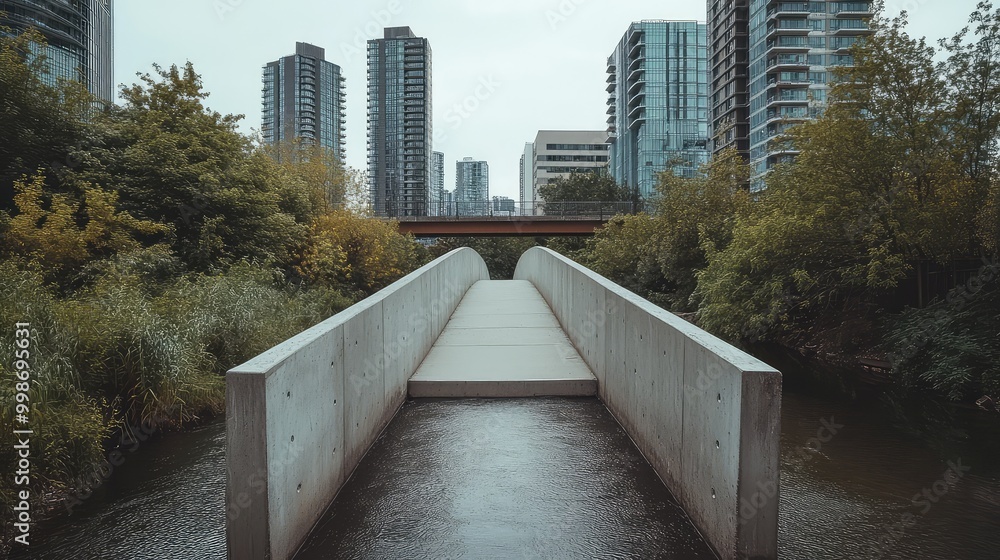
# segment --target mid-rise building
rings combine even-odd
[[[497,216],[512,216],[517,215],[517,208],[514,200],[505,196],[494,196],[492,199],[492,215]]]
[[[487,161],[480,161],[470,157],[466,157],[461,161],[457,161],[456,172],[456,187],[454,193],[456,205],[458,210],[457,214],[475,216],[489,214],[489,167]]]
[[[532,180],[533,203],[525,202],[524,214],[544,214],[544,200],[540,193],[540,188],[572,173],[590,173],[606,168],[608,164],[608,153],[607,134],[603,131],[539,130],[535,138],[530,157],[530,167],[526,161],[525,170],[526,179],[530,176]],[[529,158],[527,151],[524,157]]]
[[[707,37],[705,24],[691,21],[656,21],[635,22],[631,25],[608,60],[606,88],[608,95],[608,141],[611,145],[610,170],[614,180],[647,198],[654,193],[658,172],[669,171],[681,176],[694,176],[708,159],[707,72]]]
[[[331,150],[342,162],[346,156],[346,104],[345,79],[339,66],[326,60],[324,49],[307,43],[297,42],[294,54],[266,64],[262,71],[262,133],[265,143],[272,144],[299,142],[305,146],[317,146]]]
[[[368,171],[370,195],[376,214],[384,216],[413,216],[428,215],[429,211],[438,206],[440,193],[432,185],[432,74],[431,49],[427,39],[415,36],[409,27],[394,27],[384,29],[384,38],[369,40],[367,46]]]
[[[834,67],[854,64],[848,49],[860,38],[871,33],[868,22],[873,13],[871,2],[822,0],[806,2],[781,2],[773,0],[746,0],[746,14],[721,0],[708,0],[708,20],[719,24],[712,26],[710,41],[713,64],[713,130],[717,132],[734,123],[733,141],[740,150],[740,135],[748,131],[747,156],[752,168],[751,190],[758,190],[764,186],[763,177],[775,165],[793,160],[796,152],[784,142],[777,141],[790,127],[818,116],[825,108]],[[728,108],[739,107],[746,99],[746,112],[734,109],[726,120],[715,120],[715,116],[726,117]],[[741,61],[747,62],[746,86],[739,78]],[[718,150],[730,145],[728,136],[713,147]],[[732,73],[727,75],[729,66],[725,57],[732,57]]]
[[[39,30],[47,42],[47,47],[36,52],[46,57],[48,71],[41,76],[42,80],[50,85],[55,85],[60,78],[81,81],[91,94],[104,101],[112,102],[114,93],[113,60],[113,0],[40,1],[36,0],[0,0],[0,25],[10,28],[16,34],[30,27]]]
[[[447,207],[443,198],[445,181],[445,158],[443,152],[435,151],[432,154],[432,184],[438,204],[431,208],[429,213],[433,215],[442,215],[442,209]]]

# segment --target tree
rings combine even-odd
[[[291,249],[304,241],[310,220],[317,216],[317,197],[304,180],[283,169],[262,150],[253,150],[249,139],[235,131],[240,116],[221,115],[204,107],[203,100],[209,95],[202,90],[200,78],[190,63],[183,68],[154,66],[156,75],[140,75],[141,83],[121,90],[126,106],[115,113],[103,147],[92,150],[98,161],[84,164],[81,170],[82,177],[98,183],[104,182],[119,192],[122,208],[137,217],[162,223],[172,228],[174,250],[192,270],[211,270],[244,259],[282,264],[291,261]]]
[[[304,143],[301,138],[288,142],[280,142],[274,145],[266,145],[262,147],[275,161],[279,162],[289,176],[304,183],[312,196],[312,204],[317,211],[324,212],[344,208],[351,179],[350,173],[332,150],[318,145]]]
[[[539,196],[544,200],[546,214],[584,213],[599,210],[603,207],[606,212],[623,211],[623,204],[613,204],[627,202],[634,206],[638,201],[638,196],[630,192],[628,188],[618,185],[604,168],[588,173],[573,173],[557,178],[551,183],[539,187]],[[610,203],[605,205],[592,204],[601,202]],[[570,203],[591,203],[578,205]]]
[[[296,268],[300,274],[310,282],[341,290],[343,293],[361,296],[370,295],[427,262],[427,251],[410,236],[398,233],[398,223],[364,217],[345,210],[335,210],[318,218],[311,226],[307,241]]]
[[[47,71],[45,57],[35,55],[45,43],[44,37],[32,29],[15,36],[9,33],[9,28],[0,27],[0,210],[13,210],[14,184],[22,175],[31,174],[41,168],[51,189],[58,184],[60,170],[74,165],[75,161],[70,155],[73,148],[86,142],[85,112],[91,109],[93,100],[81,84],[74,81],[62,82],[57,89],[47,85],[39,78]]]
[[[117,194],[83,184],[81,200],[75,200],[68,195],[59,193],[48,195],[44,192],[45,176],[40,172],[33,177],[16,181],[14,202],[19,212],[7,221],[4,233],[5,241],[3,250],[10,258],[23,258],[46,275],[49,279],[66,281],[66,273],[74,271],[90,260],[109,256],[114,253],[139,248],[135,235],[152,235],[164,232],[166,228],[159,224],[134,218],[126,212],[119,212],[116,206]]]
[[[856,339],[873,328],[871,321],[914,264],[922,259],[946,260],[969,253],[974,232],[968,216],[976,214],[974,193],[952,157],[944,84],[933,63],[934,51],[921,40],[910,39],[903,30],[905,16],[888,23],[875,21],[876,34],[853,49],[854,66],[841,69],[831,95],[831,104],[820,119],[792,128],[787,139],[800,153],[793,164],[775,169],[767,176],[767,189],[750,211],[737,216],[731,244],[721,251],[708,251],[708,266],[698,274],[698,293],[701,298],[700,318],[704,326],[731,338],[762,337],[780,328],[811,324],[812,337],[827,327],[843,332],[829,334],[845,344],[865,343]]]
[[[439,238],[431,249],[433,256],[439,256],[460,247],[470,247],[482,256],[490,273],[491,280],[507,280],[512,279],[518,262],[523,253],[537,244],[533,238],[513,237],[503,237],[481,238],[474,237],[454,238]]]

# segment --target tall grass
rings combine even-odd
[[[18,269],[14,263],[0,263],[0,327],[11,332],[2,336],[9,341],[15,322],[31,322],[31,420],[33,453],[32,479],[47,490],[67,489],[102,461],[116,431],[124,426],[141,424],[156,429],[169,429],[221,413],[225,401],[223,372],[348,306],[351,302],[336,291],[319,288],[306,290],[285,284],[282,273],[245,263],[234,267],[222,275],[177,274],[177,264],[167,251],[148,249],[90,265],[84,275],[84,286],[68,297],[59,298],[37,274]],[[0,445],[11,449],[14,400],[13,344],[0,345],[0,418],[3,422]],[[14,497],[11,476],[0,481],[0,503],[6,508]],[[15,471],[13,454],[0,454],[0,469],[9,473]]]

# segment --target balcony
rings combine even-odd
[[[777,70],[786,69],[809,68],[808,57],[804,54],[779,54],[778,56],[768,59],[767,64],[768,71],[773,68]]]
[[[870,4],[866,2],[853,2],[849,3],[845,2],[840,2],[840,9],[831,13],[838,17],[853,17],[870,16],[874,13]]]
[[[804,36],[802,37],[789,37],[789,39],[803,39],[800,41],[787,41],[783,42],[778,40],[768,40],[766,44],[768,51],[781,52],[801,52],[808,51],[810,47]]]
[[[770,19],[781,16],[789,15],[808,16],[811,12],[810,7],[808,2],[776,2],[766,11],[768,19]]]
[[[617,83],[613,81],[608,83],[610,84],[606,87],[606,92],[610,93],[614,91],[616,88]]]

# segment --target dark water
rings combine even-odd
[[[491,559],[527,558],[550,559],[602,558],[698,560],[715,556],[606,408],[596,399],[470,399],[407,402],[395,419],[393,427],[375,445],[298,555],[296,560],[464,558]]]
[[[192,432],[167,434],[143,442],[132,452],[125,451],[124,461],[104,484],[66,516],[33,526],[30,545],[27,549],[19,545],[12,550],[11,559],[89,560],[200,559],[225,558],[224,502],[225,478],[225,424],[218,420]]]
[[[785,373],[782,421],[782,453],[780,529],[780,557],[788,559],[1000,559],[1000,414],[947,405],[913,403],[881,397],[850,378],[768,355],[762,356]],[[168,434],[126,455],[125,462],[105,485],[70,516],[33,526],[30,553],[15,548],[12,558],[65,559],[113,559],[224,558],[224,425],[218,421],[190,434]],[[668,539],[678,538],[663,522],[671,516],[667,501],[661,501],[650,516],[616,518],[612,507],[591,525],[617,534],[562,539],[572,546],[619,538],[617,552],[628,551],[637,529]],[[580,503],[569,502],[557,485],[532,498],[536,506],[564,514],[600,505],[586,501],[600,497],[575,491]],[[350,512],[344,512],[343,519],[359,528],[354,540],[370,536],[387,551],[407,531],[407,520],[390,523],[380,533]],[[453,507],[476,508],[476,500],[503,499],[506,481],[499,480],[476,495],[451,494]],[[404,456],[411,442],[403,440],[396,423],[385,437],[398,439],[385,452]],[[603,456],[609,467],[637,473],[634,460]],[[551,433],[547,436],[567,454],[573,451],[572,435]],[[563,413],[593,429],[595,417],[583,409]],[[444,439],[441,450],[461,454],[463,442]],[[370,500],[368,507],[393,507],[393,497],[387,493],[381,500]],[[544,450],[530,441],[523,458],[541,457]],[[568,470],[558,484],[588,483]],[[544,411],[523,410],[509,420],[521,422]],[[607,433],[595,428],[593,437],[605,441]],[[420,465],[396,464],[393,468],[416,470]],[[491,511],[482,511],[482,523],[488,523]],[[433,492],[440,480],[419,491]],[[950,461],[962,476],[948,473]],[[470,549],[457,556],[478,557]],[[477,437],[490,438],[490,431],[481,431]],[[608,553],[603,558],[630,557]],[[522,459],[504,454],[508,462]]]

